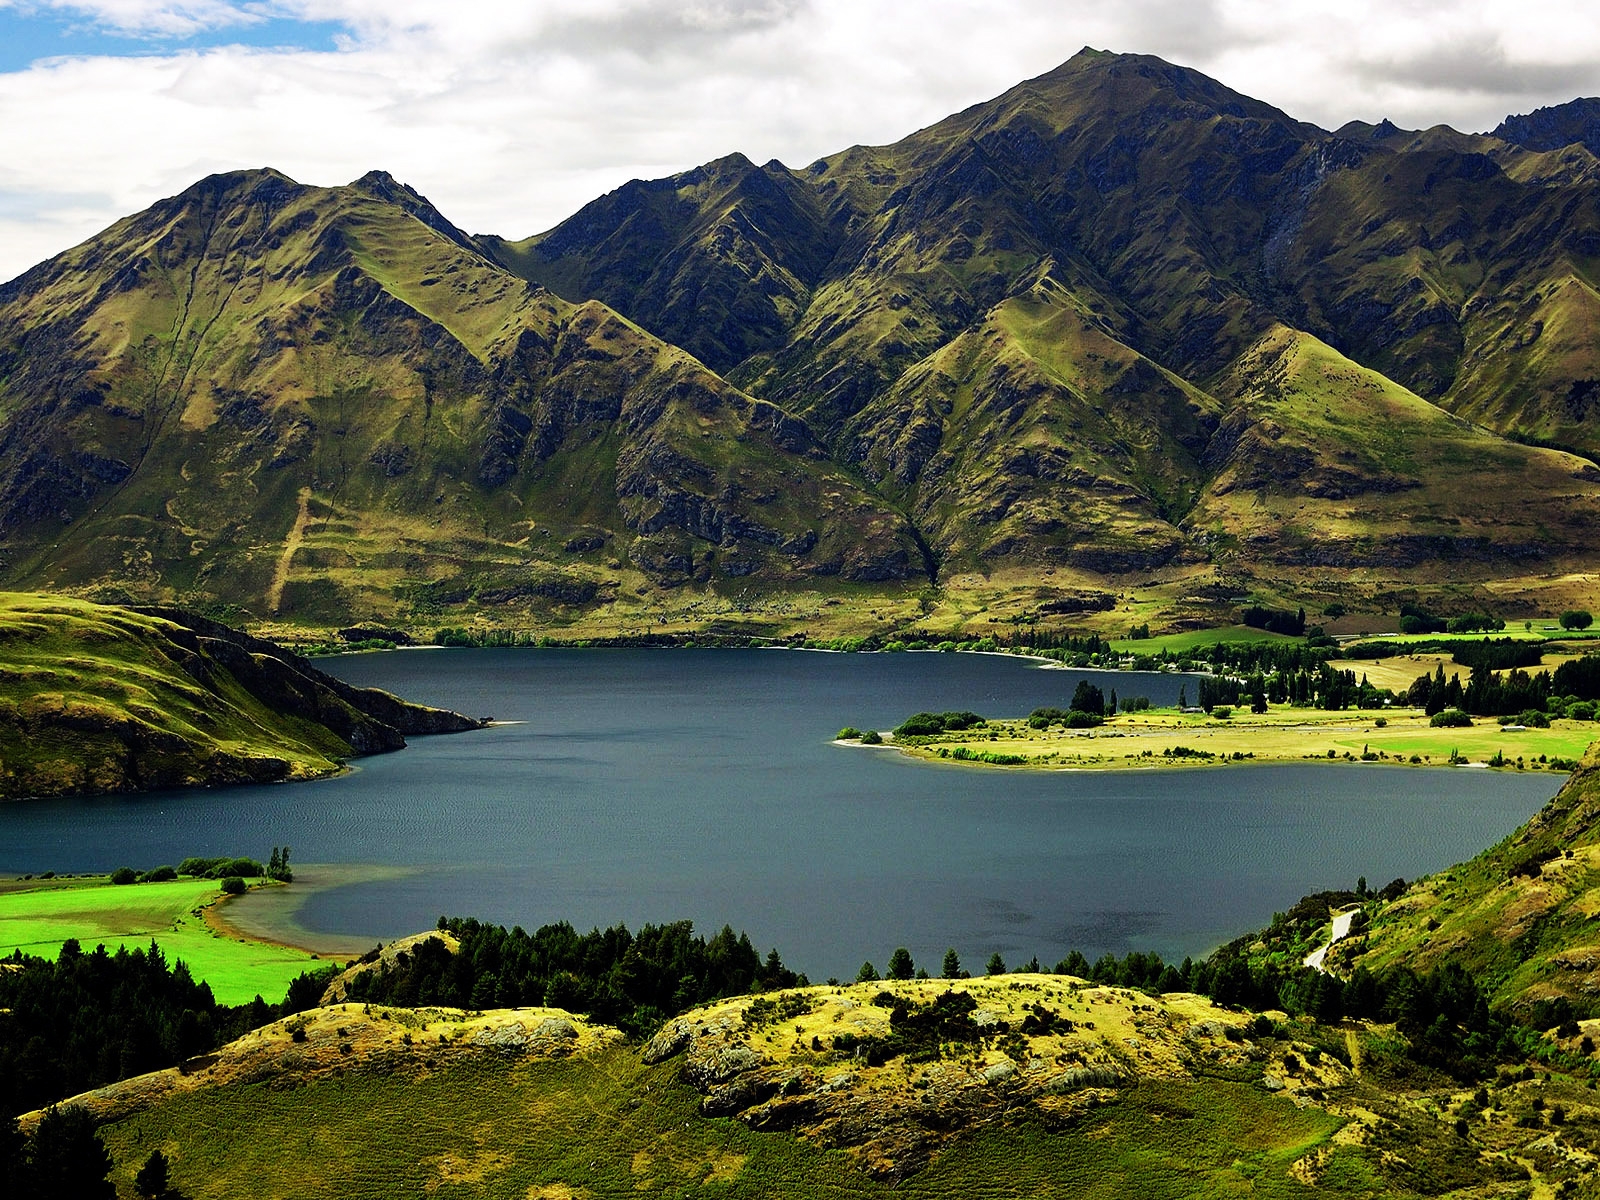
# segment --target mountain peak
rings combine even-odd
[[[1534,151],[1549,151],[1580,143],[1593,153],[1600,154],[1600,97],[1576,98],[1561,105],[1540,108],[1529,114],[1508,116],[1490,135]]]
[[[1072,89],[1050,97],[1052,103],[1060,102],[1128,114],[1151,106],[1194,105],[1227,117],[1260,119],[1298,127],[1302,125],[1277,108],[1232,89],[1199,70],[1152,55],[1102,51],[1087,46],[1058,67],[1018,86],[989,104],[1001,103],[1014,94],[1039,93],[1040,89]],[[1090,97],[1085,89],[1097,89]],[[1076,91],[1078,99],[1069,99]]]
[[[170,199],[183,202],[201,199],[216,202],[226,200],[248,203],[264,200],[280,200],[296,194],[303,186],[273,167],[239,169],[216,173],[202,178]]]
[[[475,241],[451,222],[424,196],[414,188],[398,180],[386,170],[374,169],[352,182],[350,188],[400,208],[424,224],[462,247],[475,253],[483,253]]]

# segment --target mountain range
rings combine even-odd
[[[455,613],[537,624],[647,628],[705,606],[778,627],[833,605],[863,626],[877,606],[946,624],[1103,608],[1140,589],[1169,620],[1204,617],[1240,597],[1373,606],[1422,592],[1519,616],[1587,597],[1600,556],[1600,100],[1584,100],[1508,119],[1488,135],[1352,123],[1328,132],[1161,59],[1084,50],[1057,69],[885,147],[854,147],[798,169],[731,156],[667,179],[627,183],[547,232],[521,241],[463,233],[414,190],[377,171],[341,188],[304,187],[269,169],[211,176],[0,287],[0,582],[145,603],[184,603],[253,621],[426,623]]]

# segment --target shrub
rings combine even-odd
[[[1104,724],[1104,718],[1094,713],[1073,709],[1067,715],[1064,724],[1067,728],[1092,728]]]
[[[860,740],[864,745],[881,745],[883,740],[880,734],[874,730],[868,730],[862,733]]]
[[[1447,621],[1432,614],[1414,604],[1406,603],[1401,606],[1400,628],[1402,632],[1409,635],[1445,632],[1447,628]]]
[[[223,879],[221,887],[225,894],[236,895],[242,894],[247,890],[247,886],[243,878],[236,876],[231,876]]]
[[[217,859],[206,875],[211,878],[246,877],[252,878],[261,877],[264,872],[262,864],[255,860],[247,858]]]
[[[836,740],[859,740],[862,735],[860,730],[852,726],[846,726],[839,730],[836,736]]]
[[[1565,714],[1569,719],[1578,720],[1595,720],[1596,706],[1593,701],[1577,701],[1567,706]]]
[[[1381,716],[1374,719],[1374,723],[1375,727],[1380,728],[1386,727],[1388,723],[1387,718]]]
[[[113,884],[121,885],[132,884],[138,881],[138,873],[131,868],[125,866],[117,869],[111,874],[110,879]]]
[[[1430,727],[1469,727],[1472,723],[1470,716],[1466,713],[1458,709],[1451,708],[1442,710],[1430,717]]]
[[[977,762],[995,765],[1022,765],[1029,761],[1027,757],[1022,755],[997,753],[992,751],[974,751],[962,746],[958,746],[948,751],[941,746],[938,752],[941,757],[948,757],[958,761]]]
[[[211,858],[192,857],[183,859],[176,870],[179,875],[212,878],[224,878],[229,876],[260,877],[264,872],[263,865],[254,859],[221,857]]]
[[[1530,728],[1549,728],[1550,724],[1548,716],[1542,710],[1534,709],[1529,709],[1522,712],[1518,719],[1520,723]]]
[[[1305,614],[1303,608],[1295,612],[1253,605],[1243,609],[1240,613],[1240,623],[1244,625],[1291,636],[1302,636],[1305,631]]]
[[[1211,709],[1210,716],[1216,719],[1225,720],[1231,718],[1232,710],[1230,706],[1215,706]]]
[[[167,864],[147,872],[141,877],[140,882],[163,882],[175,880],[177,876],[175,869]]]
[[[1483,613],[1469,613],[1448,620],[1446,631],[1452,633],[1491,632],[1502,630],[1505,626],[1505,621]]]
[[[1471,668],[1485,667],[1494,671],[1537,666],[1542,662],[1542,649],[1538,643],[1508,639],[1496,639],[1458,645],[1452,651],[1452,662]]]
[[[967,711],[953,711],[940,713],[920,712],[912,715],[894,730],[897,737],[914,736],[929,736],[948,731],[960,731],[985,725],[985,719],[980,715]]]
[[[135,1176],[134,1184],[139,1195],[147,1197],[162,1197],[168,1195],[169,1164],[160,1149],[154,1149]]]

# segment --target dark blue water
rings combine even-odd
[[[321,664],[352,682],[514,723],[464,735],[417,739],[402,753],[361,760],[351,775],[315,783],[16,804],[0,807],[0,868],[22,871],[104,869],[171,862],[190,854],[255,853],[289,842],[296,861],[402,864],[420,868],[404,879],[359,884],[311,896],[299,919],[310,928],[382,939],[430,927],[443,912],[532,927],[564,918],[581,927],[689,918],[706,930],[730,923],[815,978],[852,975],[865,958],[881,966],[898,944],[931,967],[951,945],[973,966],[998,950],[1010,963],[1141,948],[1181,959],[1250,929],[1312,890],[1416,876],[1473,855],[1530,816],[1560,785],[1556,775],[1305,765],[1107,773],[1006,771],[913,762],[891,752],[830,745],[840,725],[887,729],[916,709],[968,708],[997,717],[1065,703],[1082,674],[991,655],[835,655],[779,651],[459,651],[348,656]],[[1174,703],[1181,677],[1117,674],[1090,676],[1103,687]]]

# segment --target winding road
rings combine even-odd
[[[1314,970],[1326,973],[1324,963],[1327,954],[1334,944],[1349,935],[1352,922],[1359,908],[1354,908],[1334,916],[1330,938],[1328,942],[1310,954],[1303,960],[1305,966]]]

